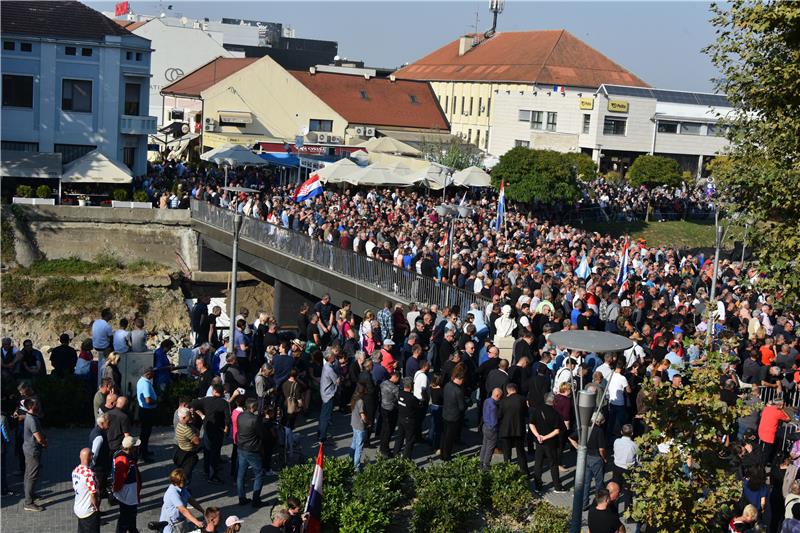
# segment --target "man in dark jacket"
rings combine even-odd
[[[212,396],[207,396],[193,401],[191,407],[202,415],[204,431],[203,438],[204,462],[204,470],[209,483],[216,484],[224,483],[219,476],[220,471],[220,458],[225,434],[230,426],[230,407],[224,396],[224,390],[221,384],[214,384],[212,388]]]
[[[500,360],[497,368],[489,372],[485,380],[484,392],[487,397],[495,388],[499,388],[505,392],[505,388],[509,380],[509,373],[508,375],[509,363],[506,359]]]
[[[253,507],[261,506],[260,495],[263,483],[263,473],[261,451],[263,426],[258,415],[258,401],[254,398],[249,398],[246,403],[246,408],[237,419],[237,450],[238,458],[237,489],[240,505],[244,505],[252,501],[246,497],[246,492],[244,487],[245,477],[248,467],[252,469],[254,478],[252,503]]]
[[[527,393],[528,404],[530,408],[542,406],[546,393],[550,391],[550,381],[546,375],[547,369],[546,365],[537,365],[537,373],[529,380],[528,387],[528,395]]]
[[[441,449],[442,459],[446,461],[451,459],[453,448],[460,434],[467,406],[466,401],[462,387],[464,380],[463,372],[459,367],[454,372],[449,382],[444,386],[443,393],[443,398],[442,417],[444,424],[443,441]]]
[[[108,477],[111,471],[112,460],[112,456],[106,432],[108,428],[109,422],[107,414],[97,416],[95,425],[89,436],[89,443],[93,454],[91,461],[90,466],[95,475],[97,482],[97,503],[99,509],[103,496],[107,494],[106,490]]]
[[[442,366],[445,362],[449,360],[456,351],[455,340],[455,332],[450,329],[446,329],[443,335],[443,339],[440,341],[438,349],[432,362],[432,366],[435,372],[437,373],[441,372]]]
[[[403,448],[403,456],[408,459],[411,459],[414,445],[416,441],[418,419],[421,413],[420,401],[413,395],[414,380],[412,376],[408,376],[403,379],[403,389],[399,396],[397,409],[398,409],[399,432],[395,441],[394,452],[395,457]]]
[[[364,362],[362,366],[362,371],[357,381],[366,387],[367,392],[364,397],[364,405],[368,420],[367,432],[364,445],[365,447],[369,446],[370,433],[375,430],[376,420],[376,416],[378,405],[378,389],[372,376],[372,372],[374,364],[372,360],[368,358]]]
[[[555,492],[560,493],[564,492],[560,478],[558,456],[559,434],[565,429],[559,415],[552,406],[554,399],[553,393],[547,393],[542,404],[530,407],[530,429],[538,444],[535,451],[534,486],[536,491],[542,491],[541,475],[543,462],[546,455],[550,463],[550,468]]]
[[[517,385],[510,381],[506,386],[506,397],[500,401],[498,410],[499,428],[499,434],[503,447],[504,461],[511,462],[512,449],[516,449],[517,459],[521,471],[525,474],[526,478],[529,474],[524,436],[526,431],[527,412],[526,400],[522,395],[517,393]]]

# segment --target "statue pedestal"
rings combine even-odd
[[[515,341],[514,337],[510,336],[504,337],[495,337],[494,342],[498,349],[500,358],[508,360],[510,365],[513,355],[513,348]]]

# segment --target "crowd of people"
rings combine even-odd
[[[381,309],[354,311],[347,301],[335,306],[328,296],[299,309],[296,323],[280,323],[266,313],[241,309],[228,336],[217,325],[221,310],[200,297],[190,312],[196,350],[187,374],[196,381],[195,394],[180,399],[175,415],[175,466],[160,517],[166,521],[204,523],[188,511],[190,486],[202,453],[204,480],[212,484],[226,484],[220,458],[223,445],[232,440],[231,466],[240,505],[260,505],[263,482],[273,474],[273,460],[297,447],[299,422],[316,422],[316,443],[326,443],[334,417],[350,424],[352,456],[357,470],[366,460],[364,449],[373,445],[382,456],[434,456],[446,461],[462,450],[465,432],[474,430],[481,436],[480,461],[487,468],[499,446],[505,461],[515,460],[540,494],[547,489],[541,473],[549,468],[552,491],[564,492],[561,477],[576,444],[574,394],[578,389],[596,392],[602,407],[592,419],[583,502],[592,533],[624,531],[620,511],[637,496],[629,492],[625,475],[640,459],[635,439],[646,430],[644,417],[652,405],[643,384],[682,388],[688,367],[705,364],[706,339],[735,338],[735,361],[724,370],[721,400],[735,403],[741,396],[751,408],[740,421],[731,466],[741,474],[744,490],[728,531],[744,531],[758,523],[766,532],[795,531],[800,525],[800,454],[787,403],[796,403],[800,371],[797,314],[761,287],[757,268],[725,260],[720,263],[715,305],[708,306],[713,273],[711,261],[667,247],[632,241],[623,256],[623,239],[585,231],[510,208],[501,227],[495,227],[496,198],[487,193],[460,199],[472,215],[453,220],[454,232],[435,210],[438,200],[418,191],[379,189],[328,192],[302,203],[293,202],[293,186],[271,185],[257,170],[230,175],[231,182],[260,190],[258,194],[227,194],[210,175],[168,176],[173,169],[147,182],[157,188],[164,175],[180,181],[175,197],[203,201],[306,234],[321,241],[483,294],[487,303],[462,309],[432,302],[403,305],[388,300]],[[73,367],[59,368],[60,357],[50,356],[53,372],[77,373],[85,351],[99,380],[95,400],[96,427],[73,477],[81,484],[84,503],[103,497],[102,484],[111,481],[125,531],[135,519],[140,477],[135,464],[150,459],[148,443],[156,408],[174,376],[171,341],[162,342],[137,384],[135,398],[127,398],[109,370],[144,324],[111,326],[111,310],[103,310]],[[39,510],[33,498],[43,448],[47,446],[34,386],[44,367],[43,355],[25,344],[18,352],[10,339],[2,345],[2,368],[20,385],[13,412],[25,474],[26,510]],[[550,334],[564,330],[597,330],[625,335],[634,345],[622,353],[590,353],[568,350],[551,342]],[[135,404],[141,426],[139,438],[132,436],[128,401]],[[291,516],[285,530],[303,523],[296,502],[286,502]],[[618,277],[624,263],[629,267],[623,284]],[[499,338],[513,340],[507,350]],[[250,471],[253,488],[245,485]]]

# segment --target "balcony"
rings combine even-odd
[[[143,116],[121,115],[120,118],[120,133],[125,134],[137,135],[154,134],[156,133],[157,117],[153,116]]]

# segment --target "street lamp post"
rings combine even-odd
[[[582,519],[583,501],[583,495],[584,491],[587,451],[587,445],[592,415],[595,409],[597,393],[581,390],[578,395],[578,416],[579,444],[577,453],[572,512],[571,533],[580,533]]]
[[[229,343],[227,353],[229,354],[234,353],[234,334],[236,325],[235,321],[236,313],[237,280],[238,276],[238,257],[239,233],[242,223],[242,213],[235,212],[234,217],[232,253],[231,278],[231,287],[229,317]]]
[[[711,288],[709,303],[707,331],[707,345],[710,349],[712,345],[714,326],[714,318],[717,310],[716,295],[716,289],[718,274],[720,249],[722,244],[724,228],[719,223],[719,208],[715,207],[715,252],[712,275]]]
[[[467,216],[471,209],[465,206],[448,204],[443,203],[435,208],[438,215],[444,217],[448,217],[448,241],[449,250],[447,271],[449,277],[452,268],[453,244],[455,239],[454,230],[454,221],[461,216]],[[444,306],[449,308],[450,294],[450,288],[445,285],[445,297]]]

